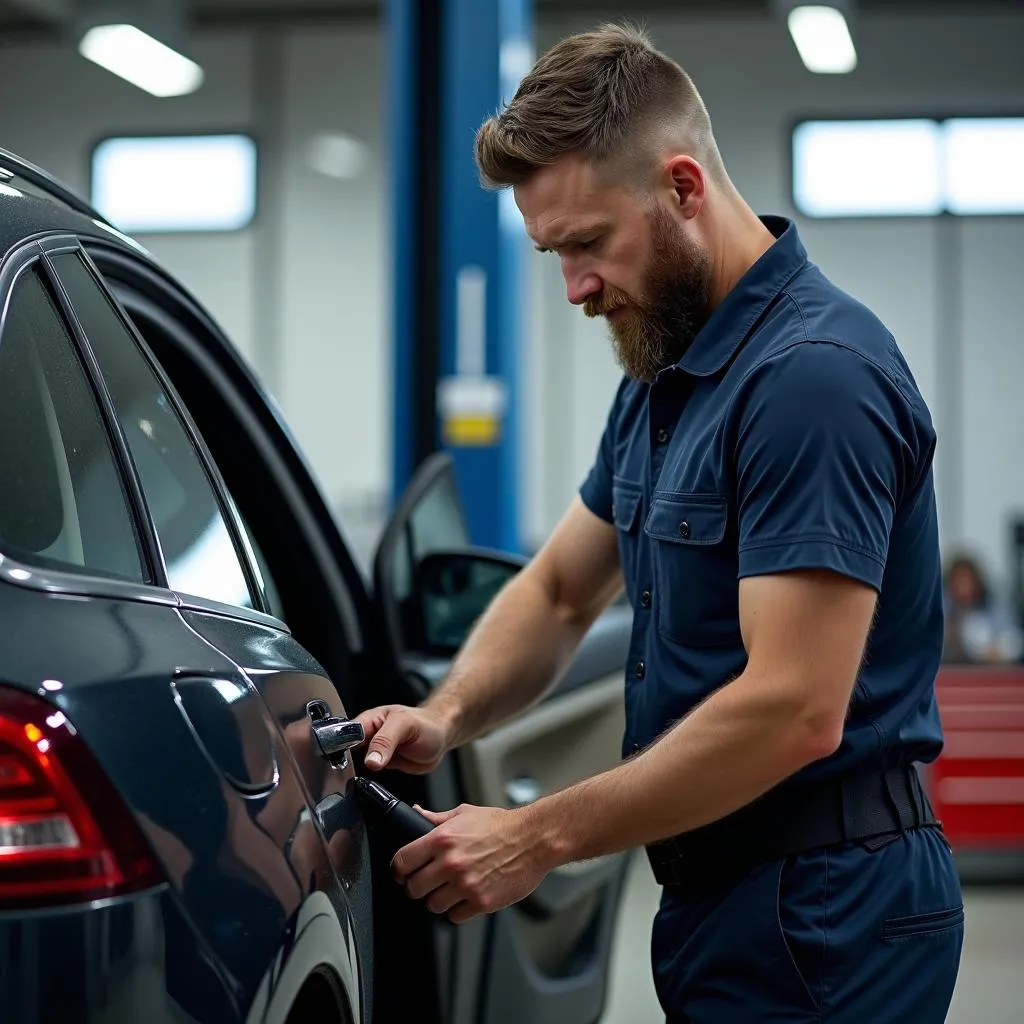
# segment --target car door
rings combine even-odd
[[[606,994],[614,925],[628,856],[616,855],[554,871],[524,902],[456,929],[441,919],[434,924],[443,989],[452,993],[446,1019],[463,1024],[594,1024],[601,1016]],[[420,785],[390,772],[389,783],[439,810],[464,802],[503,807],[518,806],[615,765],[619,758],[624,721],[623,672],[631,627],[630,609],[619,604],[609,609],[585,638],[572,665],[542,703],[456,752]],[[410,485],[382,538],[374,566],[375,593],[384,627],[397,660],[398,697],[406,703],[420,703],[443,679],[453,654],[491,598],[522,564],[522,559],[471,549],[450,456],[438,454],[425,462]],[[445,551],[450,557],[440,583],[426,572],[431,557]]]
[[[326,714],[343,720],[346,712],[336,682],[291,633],[274,603],[281,598],[264,574],[252,536],[185,404],[109,292],[92,262],[77,245],[50,248],[49,257],[75,317],[96,358],[138,477],[171,590],[184,626],[227,660],[232,673],[211,673],[189,666],[178,669],[175,698],[197,741],[240,795],[228,824],[230,847],[242,870],[260,880],[268,907],[263,935],[235,934],[222,952],[247,972],[246,1004],[259,1019],[284,1019],[308,978],[329,978],[344,1002],[342,1020],[370,1019],[370,987],[361,985],[370,963],[359,961],[372,945],[372,922],[352,906],[369,900],[368,848],[350,790],[353,768],[348,756],[327,763],[313,734],[313,717]],[[269,712],[270,731],[262,756],[253,757],[235,742],[240,732],[255,730]],[[209,932],[223,934],[225,920],[209,920],[221,909],[217,900],[196,900],[188,908]]]

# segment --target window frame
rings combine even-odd
[[[61,569],[37,566],[13,557],[0,549],[0,578],[9,583],[61,594],[92,594],[138,600],[143,598],[163,604],[176,604],[172,594],[165,595],[159,586],[160,563],[154,561],[153,539],[140,517],[140,493],[120,438],[112,426],[112,409],[107,395],[97,384],[95,363],[76,326],[68,314],[62,291],[46,258],[46,239],[35,239],[23,243],[10,252],[0,268],[0,340],[6,326],[8,313],[16,284],[23,274],[37,268],[68,335],[89,389],[98,406],[101,424],[110,447],[115,470],[124,492],[127,513],[136,541],[144,583],[96,575],[89,572],[89,567]]]
[[[284,624],[269,612],[263,590],[259,585],[259,576],[248,556],[223,479],[184,402],[132,321],[126,314],[80,239],[54,239],[47,249],[47,261],[60,290],[61,298],[82,337],[84,345],[89,346],[88,336],[77,316],[73,300],[67,292],[58,270],[48,257],[68,254],[77,255],[82,259],[96,286],[105,296],[162,388],[172,409],[182,426],[204,473],[224,522],[249,592],[251,609],[173,590],[169,583],[166,565],[150,507],[126,439],[117,421],[112,402],[107,394],[111,412],[115,419],[118,442],[130,467],[138,488],[138,495],[161,573],[161,586],[173,594],[180,608],[202,611],[209,611],[234,617],[250,618],[282,628]],[[96,373],[102,380],[102,371],[96,362]]]

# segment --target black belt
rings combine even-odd
[[[780,785],[737,812],[701,828],[646,847],[656,881],[663,886],[697,886],[743,874],[760,864],[811,850],[845,842],[879,840],[914,828],[939,827],[914,766],[839,776],[808,783],[789,783]]]

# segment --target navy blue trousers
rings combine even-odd
[[[833,1024],[944,1024],[958,972],[964,933],[962,894],[953,858],[944,837],[935,829],[920,829],[896,836],[877,849],[857,842],[813,851],[761,866],[738,882],[683,895],[665,889],[653,928],[652,951],[655,986],[669,1024],[801,1024],[812,1021]]]

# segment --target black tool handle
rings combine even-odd
[[[429,833],[434,827],[430,821],[408,804],[399,800],[392,809],[385,814],[382,825],[388,836],[397,849]]]

